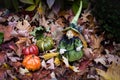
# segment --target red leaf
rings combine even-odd
[[[85,60],[81,62],[79,66],[80,71],[85,71],[88,66],[91,62],[90,60]]]

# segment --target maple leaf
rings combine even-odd
[[[16,28],[19,30],[15,31],[20,35],[25,36],[29,36],[29,32],[31,32],[33,28],[34,27],[31,27],[30,23],[26,20],[22,20],[24,21],[19,21],[16,26]],[[14,30],[13,32],[15,32]]]
[[[19,21],[16,26],[17,29],[22,30],[28,30],[30,25],[28,21],[26,20],[22,20],[24,21]]]
[[[107,71],[106,72],[100,69],[96,69],[98,74],[101,76],[101,80],[120,80],[120,64],[111,63],[113,64],[109,66]]]

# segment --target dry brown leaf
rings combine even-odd
[[[90,11],[87,12],[83,11],[85,12],[81,15],[83,16],[81,17],[83,22],[85,22],[89,21],[88,16],[92,15],[91,14]]]
[[[39,21],[40,25],[46,27],[44,28],[49,27],[48,22],[43,15],[42,18],[39,19]]]
[[[7,78],[7,70],[5,69],[0,69],[0,80],[6,80]]]
[[[11,34],[12,30],[12,27],[10,26],[6,26],[0,25],[0,32],[3,32],[4,34],[4,41],[10,40],[12,38]]]
[[[7,61],[7,57],[5,53],[6,52],[0,52],[0,66]]]
[[[22,20],[24,21],[19,21],[16,26],[17,29],[22,30],[28,30],[30,27],[30,23],[26,20]]]
[[[96,69],[98,73],[101,77],[101,80],[120,80],[120,64],[118,64],[112,63],[112,66],[111,64],[106,72],[100,69]]]
[[[30,39],[26,37],[18,37],[19,39],[20,40],[16,42],[16,44],[20,44],[28,42],[29,43],[31,43]]]
[[[101,47],[101,42],[103,39],[103,35],[97,36],[94,34],[93,33],[90,37],[91,41],[90,45],[92,49],[96,49]]]

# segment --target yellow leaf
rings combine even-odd
[[[100,75],[103,80],[120,80],[120,64],[116,64],[114,63],[110,66],[109,66],[108,70],[106,72],[102,70],[98,69],[96,69],[98,74]]]
[[[47,60],[54,57],[59,55],[59,53],[55,53],[51,52],[53,53],[47,53],[44,55],[40,57],[45,58],[43,59]]]
[[[59,66],[60,65],[60,61],[58,57],[55,57],[55,58],[54,62],[56,66]]]

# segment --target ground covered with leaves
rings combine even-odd
[[[120,43],[116,43],[116,42],[105,38],[106,35],[104,31],[100,31],[94,16],[92,15],[90,10],[84,10],[81,15],[78,21],[78,25],[81,29],[81,33],[85,39],[82,41],[87,43],[87,45],[82,44],[84,45],[82,46],[86,46],[81,49],[84,51],[84,56],[79,60],[71,63],[69,64],[74,66],[70,67],[66,66],[67,64],[67,60],[65,59],[55,62],[57,53],[57,48],[63,34],[62,31],[65,27],[68,27],[70,21],[73,19],[74,15],[72,11],[73,10],[63,11],[56,15],[51,12],[47,16],[36,13],[34,17],[31,13],[24,12],[18,13],[12,13],[6,14],[6,10],[2,9],[4,10],[0,10],[0,80],[120,80]],[[39,49],[39,52],[37,56],[39,57],[41,61],[41,65],[39,69],[34,71],[29,70],[23,66],[23,58],[24,60],[25,56],[23,53],[23,48],[29,46],[33,44],[36,45],[39,38],[44,37],[44,36],[48,36],[52,38],[53,40],[53,45],[54,45],[50,50],[44,49]]]

